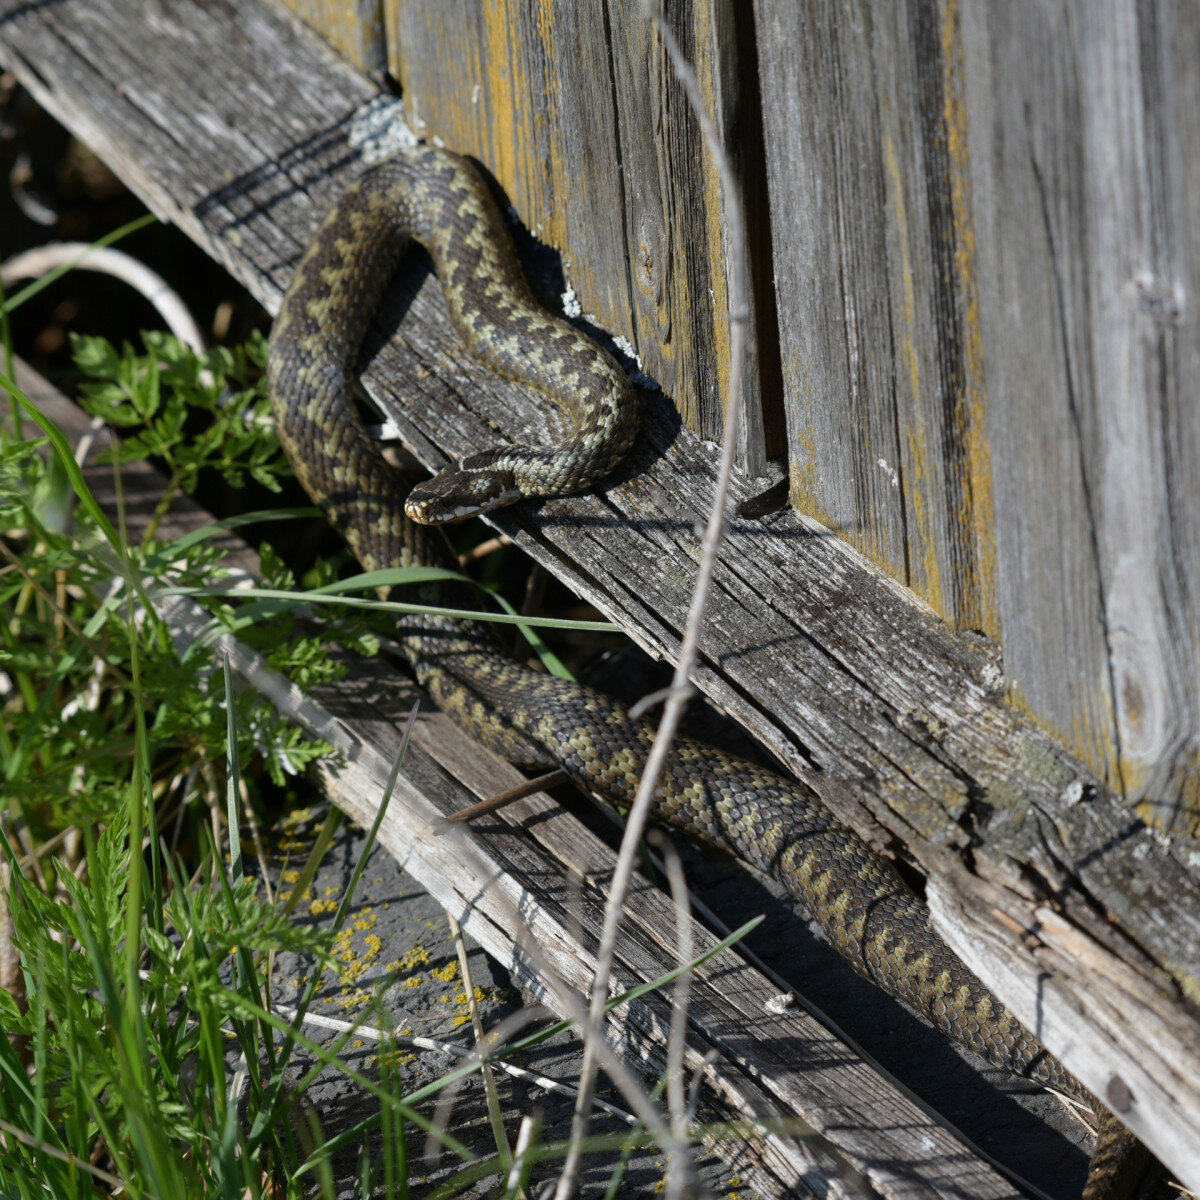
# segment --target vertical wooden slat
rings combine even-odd
[[[728,307],[723,208],[716,171],[703,146],[698,126],[638,0],[390,0],[389,27],[396,31],[392,69],[401,81],[410,117],[420,131],[480,160],[495,175],[524,221],[538,237],[563,251],[565,276],[585,311],[602,327],[625,339],[645,370],[677,404],[686,425],[707,437],[720,437],[728,358]],[[673,17],[674,29],[698,74],[719,126],[743,132],[739,53],[748,46],[737,34],[734,0],[686,7]],[[779,423],[763,412],[757,364],[749,376],[748,419],[743,423],[742,462],[755,471],[779,448]],[[755,169],[753,146],[737,156],[742,169]],[[744,72],[753,79],[752,57]]]
[[[1194,829],[1200,812],[1200,233],[1200,11],[1191,3],[1075,2],[1049,6],[1026,2],[994,6],[972,0],[962,13],[982,296],[998,514],[999,589],[1007,674],[1016,693],[1142,805],[1143,814],[1178,829]]]
[[[1200,11],[1181,0],[990,4],[982,0],[854,0],[840,5],[764,0],[756,9],[775,266],[794,500],[923,596],[946,620],[1000,637],[1008,692],[1153,816],[1179,829],[1195,827],[1200,808],[1200,325],[1196,299],[1200,271]]]
[[[953,624],[996,631],[991,594],[990,482],[984,433],[972,231],[967,181],[959,158],[962,135],[956,48],[936,7],[916,0],[888,4],[865,0],[837,5],[766,0],[757,10],[771,213],[789,438],[793,500],[913,589]]]
[[[305,23],[318,32],[340,53],[363,72],[373,76],[381,74],[387,62],[383,16],[383,0],[283,0],[284,4],[298,15]]]

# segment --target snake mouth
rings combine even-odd
[[[426,496],[417,494],[420,489],[415,489],[405,503],[405,515],[411,520],[424,525],[436,525],[457,523],[493,510],[510,505],[524,498],[524,494],[517,488],[506,488],[490,495],[469,500],[461,496],[449,502],[447,497],[440,495]]]

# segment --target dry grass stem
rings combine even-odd
[[[688,1051],[688,1006],[691,996],[691,967],[687,966],[671,989],[671,1031],[667,1041],[667,1110],[671,1115],[671,1126],[678,1139],[687,1134],[684,1095],[684,1057]],[[680,962],[687,964],[696,956],[691,936],[691,906],[688,901],[688,885],[683,876],[683,866],[673,845],[659,835],[659,849],[667,869],[667,881],[671,888],[671,898],[676,908],[676,948]],[[671,1194],[670,1181],[666,1193]]]
[[[450,815],[444,819],[449,822],[467,823],[481,816],[502,808],[528,796],[570,781],[570,776],[563,769],[556,770],[508,789]]]
[[[457,557],[461,566],[465,567],[471,563],[489,555],[504,547],[512,544],[512,539],[507,535],[501,534],[484,541]]]
[[[537,1142],[543,1122],[540,1112],[524,1115],[519,1128],[515,1154],[506,1181],[506,1195],[522,1196],[527,1195],[521,1181],[526,1174],[527,1160],[530,1150]]]
[[[448,1054],[460,1058],[470,1058],[475,1052],[469,1047],[423,1036],[403,1036],[394,1034],[377,1027],[310,1012],[304,1015],[303,1024],[343,1033],[353,1030],[355,1034],[374,1041],[383,1041],[389,1038],[397,1044],[412,1048]],[[505,1061],[497,1059],[491,1064],[512,1077],[524,1080],[542,1090],[574,1098],[579,1090],[560,1081]],[[630,1113],[600,1098],[596,1098],[594,1102],[596,1108],[632,1126],[637,1124],[637,1118]],[[296,1010],[287,1006],[276,1006],[274,1011],[285,1020],[294,1020]],[[535,1010],[523,1010],[522,1016],[526,1023],[538,1019],[540,1014]],[[498,1031],[494,1030],[488,1035],[493,1044],[488,1053],[493,1054],[498,1044]]]
[[[20,253],[5,261],[0,271],[5,289],[20,279],[39,278],[64,266],[104,274],[123,281],[141,294],[158,312],[171,332],[198,353],[205,351],[204,337],[182,299],[157,273],[129,254],[113,247],[100,247],[78,242],[55,242]]]
[[[730,250],[729,293],[730,348],[729,385],[726,397],[722,452],[712,505],[703,540],[701,557],[676,669],[661,721],[629,816],[606,908],[588,1023],[582,1027],[585,1043],[579,1095],[572,1126],[572,1143],[562,1170],[555,1200],[569,1200],[576,1190],[582,1143],[586,1137],[600,1045],[604,1043],[603,1024],[617,930],[637,855],[637,848],[653,803],[653,795],[685,709],[715,563],[724,534],[728,496],[740,426],[749,308],[747,287],[748,265],[743,212],[737,180],[706,107],[698,82],[656,3],[647,3],[647,10],[702,130],[707,149],[717,165]]]
[[[671,1131],[658,1108],[653,1104],[641,1083],[623,1058],[602,1036],[594,1052],[609,1078],[629,1103],[635,1115],[662,1148],[666,1150],[674,1143]],[[519,920],[519,914],[513,911],[515,946],[531,965],[525,968],[538,983],[553,995],[558,1010],[582,1031],[590,1021],[588,1009],[581,998],[561,978],[544,954],[525,923]],[[588,1103],[590,1108],[596,1104],[593,1087]],[[577,1092],[577,1110],[581,1092]]]
[[[684,1078],[688,1016],[693,970],[687,965],[672,988],[672,1003],[666,1062],[666,1092],[672,1131],[680,1143],[686,1144],[689,1122]],[[694,957],[690,906],[686,883],[679,855],[670,841],[660,835],[658,839],[676,912],[676,946],[680,961],[689,965]],[[685,1174],[674,1160],[668,1160],[665,1193],[669,1200],[678,1200],[682,1194]],[[700,1080],[697,1076],[696,1086],[698,1091]]]
[[[491,1066],[485,1061],[488,1053],[488,1040],[485,1034],[475,993],[469,960],[461,926],[452,914],[447,913],[447,918],[456,951],[473,1030],[489,1116],[498,1153],[504,1165],[513,1164],[513,1152],[509,1146],[504,1126],[496,1082]],[[523,1189],[518,1195],[524,1197]]]

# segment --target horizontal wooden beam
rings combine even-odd
[[[733,522],[717,568],[696,682],[819,793],[840,816],[879,846],[900,846],[931,879],[935,918],[949,941],[1091,1089],[1121,1098],[1124,1118],[1187,1183],[1200,1189],[1200,1054],[1194,997],[1200,996],[1200,887],[1192,848],[1149,832],[1106,785],[1003,700],[1004,681],[986,643],[950,633],[928,610],[817,523],[787,512]],[[372,88],[304,32],[267,5],[176,4],[151,40],[131,37],[145,17],[135,0],[63,0],[49,7],[0,2],[0,53],[42,103],[92,145],[158,212],[175,221],[273,309],[323,208],[359,167],[350,139]],[[494,522],[657,655],[673,656],[685,621],[698,542],[696,528],[711,498],[712,449],[679,427],[668,397],[645,395],[645,433],[628,467],[600,493],[524,507]],[[431,466],[540,426],[530,397],[479,370],[450,332],[435,280],[404,272],[369,338],[364,379],[418,456]],[[971,926],[992,930],[994,953],[980,957]],[[1154,1015],[1154,1023],[1124,1021],[1131,1003]],[[753,498],[748,480],[736,479],[734,503]]]

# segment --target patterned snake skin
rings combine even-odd
[[[458,568],[441,532],[405,519],[446,520],[526,496],[579,491],[606,475],[629,447],[637,430],[636,399],[624,374],[597,345],[537,307],[521,272],[507,229],[480,175],[466,160],[432,146],[404,150],[363,174],[330,212],[298,268],[271,335],[269,382],[280,438],[301,483],[341,533],[365,570],[417,564]],[[889,863],[834,819],[810,789],[717,750],[680,738],[662,781],[657,817],[770,873],[812,912],[837,950],[859,973],[921,1013],[949,1037],[1004,1068],[1083,1099],[1105,1123],[1086,1200],[1124,1196],[1128,1135],[952,953],[932,929],[925,909]],[[351,389],[361,341],[389,277],[411,239],[430,252],[455,326],[473,354],[496,372],[533,387],[556,401],[573,398],[575,429],[567,442],[549,449],[510,448],[477,454],[421,488],[406,503],[399,480],[364,432]],[[506,757],[530,765],[559,764],[583,786],[621,805],[631,802],[652,740],[653,730],[599,692],[533,671],[506,656],[483,625],[431,616],[401,617],[398,639],[418,679],[441,708]],[[421,588],[423,602],[474,608],[470,597],[440,583]]]

